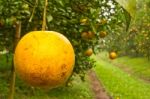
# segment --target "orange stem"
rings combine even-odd
[[[46,13],[48,2],[48,0],[45,0],[45,4],[44,9],[43,18],[42,31],[45,31],[46,25]]]

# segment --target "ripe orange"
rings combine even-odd
[[[90,48],[86,50],[85,53],[86,56],[90,56],[94,53],[93,52],[92,48]]]
[[[29,84],[36,87],[50,88],[54,88],[58,86],[63,85],[67,80],[71,74],[72,73],[75,61],[75,56],[73,48],[71,44],[67,38],[61,34],[53,31],[33,31],[28,33],[21,39],[16,47],[14,55],[14,63],[16,71],[20,77],[22,79]]]
[[[100,22],[100,24],[104,25],[105,24],[107,23],[107,19],[103,18]]]
[[[81,35],[82,38],[84,39],[88,39],[88,33],[86,32],[82,32]]]
[[[100,33],[99,31],[99,36],[100,38],[104,38],[107,34],[107,32],[105,31],[101,31]]]
[[[86,25],[88,20],[87,18],[84,18],[80,20],[80,24],[82,25]]]
[[[81,33],[81,37],[84,39],[90,39],[94,37],[94,33],[90,31],[86,32],[83,32]]]
[[[94,33],[90,31],[88,31],[88,38],[90,39],[94,37]]]
[[[109,55],[110,60],[111,59],[115,59],[117,56],[116,52],[110,52]]]

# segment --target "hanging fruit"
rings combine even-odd
[[[21,79],[22,79],[29,84],[36,87],[46,87],[53,88],[64,84],[70,76],[73,70],[74,65],[75,61],[75,56],[73,48],[71,44],[67,38],[61,34],[53,31],[33,31],[28,33],[19,41],[19,42],[15,50],[14,59],[14,63],[16,71],[19,75]]]
[[[94,53],[93,52],[92,48],[90,48],[86,50],[85,53],[86,56],[90,56]]]
[[[99,36],[100,38],[104,38],[107,34],[107,32],[105,31],[101,31],[100,33],[99,31]]]

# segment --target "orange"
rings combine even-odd
[[[103,38],[107,35],[106,31],[101,31],[99,34],[100,39],[101,38]]]
[[[92,48],[90,48],[86,50],[85,53],[86,56],[90,56],[94,53],[93,52]]]
[[[92,39],[93,38],[95,34],[93,32],[89,31],[87,32],[83,32],[81,33],[81,37],[84,39]]]
[[[107,23],[107,19],[103,18],[100,23],[103,25]]]
[[[84,18],[80,20],[80,24],[82,25],[86,25],[88,20],[87,18]]]
[[[88,33],[86,32],[82,32],[81,35],[82,38],[84,39],[88,39]]]
[[[89,39],[93,38],[95,34],[93,32],[89,31],[88,32],[88,37]]]
[[[50,88],[54,88],[63,85],[67,81],[71,74],[72,73],[75,61],[75,57],[74,50],[71,44],[67,38],[61,34],[53,31],[33,31],[28,33],[21,39],[16,47],[14,55],[14,61],[15,69],[17,73],[20,77],[22,79],[27,83],[30,85],[37,87]]]
[[[117,56],[116,52],[110,52],[109,55],[110,60],[111,59],[115,59]]]

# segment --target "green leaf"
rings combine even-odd
[[[47,15],[47,22],[51,22],[53,19],[52,15]]]
[[[126,21],[126,31],[128,31],[130,24],[131,20],[131,16],[125,9],[124,13]]]
[[[62,6],[63,8],[64,6],[64,1],[62,0],[56,0],[56,2]]]
[[[117,2],[129,13],[130,13],[131,16],[134,17],[136,12],[136,0],[116,0],[116,2]]]

